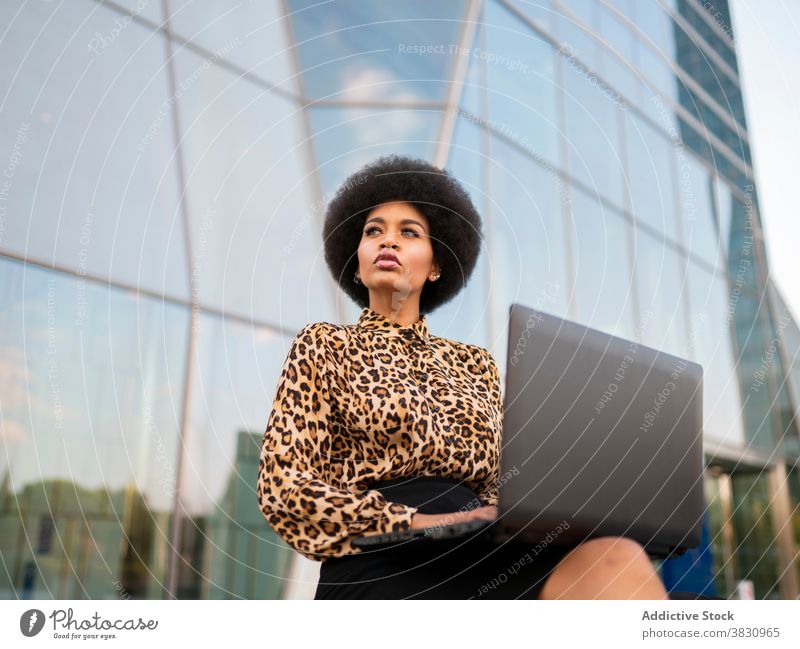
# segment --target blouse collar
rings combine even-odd
[[[430,342],[430,335],[427,322],[426,315],[422,315],[419,320],[407,326],[403,326],[380,313],[377,312],[368,307],[364,307],[358,319],[357,326],[365,330],[378,331],[392,335],[400,335],[409,336],[407,332],[411,332],[426,342]]]

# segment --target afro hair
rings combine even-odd
[[[422,159],[390,154],[379,158],[352,174],[339,188],[327,208],[323,230],[325,259],[331,273],[341,288],[361,307],[369,306],[369,293],[367,287],[352,281],[358,267],[357,250],[362,237],[363,225],[369,212],[382,203],[400,201],[410,203],[428,219],[434,258],[440,266],[440,278],[435,282],[426,281],[421,294],[419,309],[421,314],[429,313],[450,300],[466,285],[476,265],[483,236],[480,216],[464,188],[449,172],[434,166]]]

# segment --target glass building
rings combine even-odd
[[[696,361],[704,365],[706,523],[702,548],[657,565],[668,587],[740,598],[751,584],[755,598],[796,598],[800,592],[800,442],[796,415],[800,398],[800,334],[768,272],[730,16],[726,0],[609,0],[283,1],[79,0],[65,5],[7,0],[1,4],[0,190],[0,597],[17,598],[312,598],[319,565],[297,555],[274,534],[257,508],[255,489],[260,444],[281,366],[293,335],[309,321],[354,322],[360,310],[337,289],[322,258],[321,227],[326,204],[344,177],[384,152],[418,155],[451,170],[462,181],[485,219],[485,249],[468,288],[428,319],[435,334],[488,347],[505,373],[505,320],[509,304],[517,301]]]

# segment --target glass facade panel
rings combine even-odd
[[[449,302],[429,315],[429,327],[440,336],[489,348],[488,331],[489,315],[492,311],[491,299],[492,288],[487,285],[488,275],[487,265],[491,264],[487,242],[485,237],[478,261],[466,288],[460,292]],[[488,215],[486,207],[488,203],[483,181],[483,167],[489,163],[483,150],[486,133],[467,119],[461,119],[457,121],[453,144],[450,150],[450,159],[446,167],[464,186],[477,210],[483,215]],[[484,236],[491,232],[488,223],[484,223]]]
[[[654,88],[656,93],[677,101],[678,93],[678,79],[672,67],[658,54],[643,44],[638,47],[638,66],[642,74]],[[654,90],[645,90],[646,100],[642,103],[646,105],[650,101]],[[675,123],[674,118],[671,123]]]
[[[555,57],[553,48],[524,23],[497,2],[491,2],[486,6],[485,15],[487,55],[494,57],[486,63],[487,78],[489,87],[489,117],[497,130],[525,146],[532,147],[538,155],[552,163],[559,165],[559,149],[557,107],[557,84],[555,80]]]
[[[2,189],[3,229],[0,238],[0,249],[90,275],[95,275],[176,298],[189,299],[188,266],[180,213],[167,73],[164,66],[165,45],[162,36],[129,19],[118,37],[112,38],[125,16],[92,2],[78,2],[65,7],[49,3],[4,2],[0,4],[0,23],[11,25],[0,42],[0,86],[8,90],[3,104],[0,143],[5,165]]]
[[[781,363],[781,377],[786,377],[781,386],[780,410],[781,414],[781,432],[783,436],[783,447],[785,455],[790,458],[800,459],[800,328],[776,285],[771,280],[769,286],[770,298],[772,302],[771,323],[777,339]]]
[[[556,34],[562,50],[569,55],[579,59],[584,65],[594,69],[598,67],[601,56],[601,47],[597,40],[591,36],[584,26],[567,14],[560,12],[556,14],[557,18]],[[574,9],[571,5],[570,9]]]
[[[717,175],[714,176],[714,195],[720,243],[726,258],[728,257],[728,251],[731,244],[731,224],[733,220],[733,198],[730,189],[725,181]]]
[[[514,0],[514,4],[517,8],[549,33],[552,32],[556,25],[557,19],[553,0]]]
[[[742,416],[742,404],[735,358],[733,352],[731,334],[732,325],[728,317],[728,292],[726,280],[690,259],[689,263],[690,331],[694,361],[703,365],[704,439],[711,443],[724,443],[731,446],[746,446]]]
[[[288,27],[279,2],[241,2],[237,0],[218,0],[209,4],[188,0],[168,0],[170,28],[180,37],[208,51],[210,55],[233,63],[242,69],[244,73],[254,75],[288,92],[297,94],[299,87],[298,80],[292,69],[291,60],[292,49],[288,39]]]
[[[681,212],[683,218],[681,228],[684,233],[684,245],[688,252],[719,271],[725,270],[714,208],[712,175],[707,168],[685,149],[676,149],[676,161]]]
[[[673,146],[666,137],[646,122],[636,117],[628,110],[627,115],[626,139],[628,146],[629,185],[633,212],[637,220],[646,223],[659,234],[680,243],[673,169]]]
[[[595,11],[597,9],[595,0],[560,0],[560,3],[565,6],[581,20],[590,26],[596,26],[597,22]]]
[[[756,261],[754,230],[756,225],[754,212],[751,204],[745,203],[735,197],[731,197],[728,214],[722,215],[721,229],[725,234],[725,248],[727,255],[727,269],[737,286],[744,286],[753,293],[760,295],[763,291],[763,285],[758,276]]]
[[[706,473],[705,487],[708,505],[713,561],[713,574],[718,595],[731,599],[738,599],[737,587],[743,580],[752,582],[755,599],[777,599],[781,597],[778,587],[778,550],[773,527],[773,496],[770,492],[767,472],[738,462],[713,460],[712,465]]]
[[[784,323],[785,304],[769,293],[758,207],[735,50],[712,23],[731,25],[726,0],[683,0],[486,0],[474,25],[464,24],[470,2],[362,2],[358,0],[200,3],[180,0],[53,3],[8,1],[0,5],[0,18],[8,27],[0,44],[0,81],[8,90],[0,120],[0,384],[4,443],[0,451],[0,598],[312,598],[318,568],[282,543],[263,518],[254,495],[259,449],[281,363],[292,334],[311,321],[354,323],[362,309],[339,291],[324,262],[321,232],[326,205],[347,176],[384,153],[407,154],[444,165],[463,183],[484,219],[485,245],[466,289],[429,317],[433,334],[489,348],[504,375],[508,305],[519,302],[700,362],[704,369],[704,446],[715,580],[720,594],[735,597],[737,580],[753,579],[757,598],[797,591],[784,567],[796,560],[796,549],[781,539],[772,512],[787,512],[797,528],[800,378],[800,332]],[[774,503],[760,456],[786,465],[792,484]]]
[[[705,498],[708,516],[710,537],[710,543],[712,550],[712,575],[716,592],[723,597],[728,597],[733,588],[732,578],[733,568],[728,558],[727,538],[725,525],[728,520],[726,512],[726,487],[725,479],[713,472],[707,471],[704,477]]]
[[[0,258],[0,392],[3,396],[3,443],[0,447],[0,507],[3,598],[110,599],[158,599],[164,595],[179,454],[179,427],[189,310],[149,299],[137,299],[127,292]],[[29,539],[42,539],[38,546]]]
[[[745,291],[740,291],[734,285],[731,292],[729,317],[733,328],[737,354],[737,368],[741,385],[741,392],[747,404],[744,412],[747,441],[755,447],[768,451],[775,448],[777,442],[771,414],[773,407],[777,406],[778,388],[782,381],[778,376],[779,364],[777,345],[769,346],[773,343],[769,338],[769,321],[765,312],[766,303]]]
[[[496,337],[492,342],[496,360],[502,373],[505,364],[509,307],[514,302],[561,316],[566,316],[569,297],[567,248],[564,220],[562,216],[563,184],[557,175],[540,166],[521,152],[495,137],[492,141],[490,177],[491,248],[488,284],[492,302],[492,329]]]
[[[440,109],[420,109],[395,107],[375,110],[354,108],[323,108],[309,109],[308,116],[313,137],[319,175],[322,185],[324,196],[328,199],[333,196],[338,186],[353,172],[382,155],[396,153],[429,159],[433,156],[443,114]]]
[[[571,193],[571,211],[575,234],[575,258],[577,321],[617,336],[634,339],[634,324],[635,316],[634,301],[635,287],[631,273],[631,259],[630,224],[618,214],[602,206],[589,196],[576,188]]]
[[[619,207],[624,206],[624,173],[622,162],[624,155],[621,149],[620,123],[621,119],[619,98],[597,83],[597,79],[587,75],[586,70],[572,59],[566,58],[564,62],[566,131],[570,172],[593,193],[599,193]]]
[[[721,64],[715,55],[722,54],[722,58],[734,52],[727,44],[718,48],[698,37],[697,32],[675,28],[676,62],[712,99],[709,103],[687,84],[681,86],[679,100],[685,109],[703,123],[704,127],[730,146],[736,154],[749,164],[750,160],[749,153],[741,151],[740,137],[737,131],[745,129],[744,113],[738,79],[735,83],[731,77],[738,74],[734,57],[733,66]],[[692,3],[680,2],[679,14],[696,30],[700,20],[693,8],[689,8]],[[738,126],[730,121],[742,118]]]
[[[321,3],[316,0],[288,0],[305,94],[309,98],[342,101],[390,100],[403,101],[444,100],[458,51],[449,48],[459,42],[461,22],[466,10],[466,0],[456,0],[444,3],[410,0],[400,3],[367,3],[356,0],[340,0],[335,3]]]
[[[264,90],[218,66],[204,67],[203,59],[187,50],[176,54],[177,79],[196,78],[179,99],[184,155],[187,168],[187,190],[193,254],[192,294],[199,304],[297,330],[308,322],[324,318],[332,309],[331,279],[321,255],[322,206],[313,199],[309,174],[305,167],[305,137],[297,105],[275,93]]]
[[[486,90],[485,61],[480,58],[472,57],[469,62],[468,70],[461,90],[460,107],[482,121],[486,119]],[[485,48],[485,30],[478,26],[476,30],[475,41],[476,47]]]
[[[599,24],[599,33],[603,36],[604,45],[608,48],[615,51],[628,61],[633,61],[635,57],[636,43],[632,33],[613,10],[605,6],[600,1],[597,5],[597,20]]]
[[[625,104],[633,104],[639,106],[643,103],[644,99],[641,95],[642,90],[636,74],[631,68],[627,62],[621,60],[614,54],[608,50],[603,50],[602,70],[603,78],[622,98]]]
[[[633,64],[637,56],[638,45],[632,33],[612,9],[607,8],[601,3],[597,3],[597,19],[599,26],[598,31],[603,41],[601,70],[606,80],[624,97],[628,98],[628,103],[638,103],[639,84],[633,71]]]
[[[640,314],[637,326],[638,340],[648,346],[685,358],[689,356],[687,324],[684,294],[688,291],[688,280],[686,258],[672,247],[658,241],[646,231],[640,228],[635,232],[634,251],[634,270],[639,300]]]
[[[186,438],[186,462],[181,484],[181,512],[187,513],[182,525],[181,546],[184,560],[180,564],[178,598],[201,599],[277,599],[281,596],[293,551],[266,525],[257,504],[255,489],[260,450],[267,418],[290,340],[273,332],[209,316],[201,318],[194,354]]]
[[[153,22],[158,25],[163,22],[162,2],[154,0],[117,0],[118,4],[128,9],[128,15],[133,16],[137,15]],[[120,24],[123,24],[124,16],[120,20]]]
[[[636,24],[646,37],[646,41],[652,43],[660,54],[670,60],[674,60],[676,51],[674,31],[675,27],[671,17],[661,2],[636,2]]]
[[[796,545],[800,547],[800,467],[796,466],[787,467],[787,477],[790,505],[789,509],[791,518],[792,534]],[[795,555],[794,563],[797,570],[800,571],[800,552]]]
[[[755,599],[780,599],[780,593],[775,586],[778,580],[777,559],[777,549],[772,524],[771,501],[766,473],[754,473],[736,472],[731,475],[733,521],[736,538],[738,542],[734,556],[737,579],[753,581]]]

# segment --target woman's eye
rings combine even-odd
[[[378,226],[371,226],[366,228],[364,232],[366,235],[370,235],[374,231],[379,230]],[[404,228],[402,232],[408,232],[412,233],[416,238],[420,235],[412,228]]]

